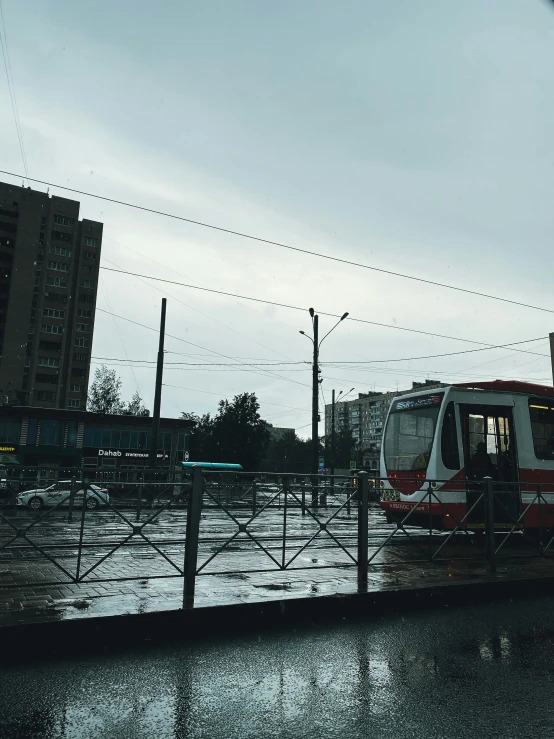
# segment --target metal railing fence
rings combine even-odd
[[[93,478],[85,470],[56,470],[60,481],[51,489],[37,492],[36,467],[34,480],[19,473],[17,492],[9,481],[0,504],[0,561],[11,563],[17,581],[0,582],[0,589],[17,585],[99,584],[104,582],[182,578],[184,605],[193,605],[198,576],[246,576],[256,573],[298,573],[308,570],[353,568],[360,587],[366,586],[370,569],[458,561],[482,562],[493,572],[501,558],[549,556],[554,539],[554,484],[506,483],[490,479],[458,481],[451,491],[443,491],[444,480],[401,480],[397,486],[417,486],[415,493],[392,508],[386,499],[400,498],[382,478],[371,478],[365,472],[343,477],[207,472],[196,467],[192,472],[143,470],[135,480]]]

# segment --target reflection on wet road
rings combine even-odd
[[[247,636],[160,647],[72,661],[52,662],[1,669],[0,730],[1,738],[38,737],[42,739],[165,737],[222,739],[275,737],[302,739],[389,737],[393,738],[544,737],[554,736],[554,709],[551,696],[554,671],[554,598],[399,616]]]

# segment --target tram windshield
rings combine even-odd
[[[384,453],[386,470],[390,473],[408,471],[421,472],[427,469],[440,408],[444,393],[435,394],[404,400],[400,398],[394,401],[391,407],[384,436]]]

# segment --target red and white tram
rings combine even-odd
[[[381,451],[381,469],[387,476],[381,481],[382,503],[390,520],[403,518],[416,506],[407,523],[427,527],[431,517],[434,528],[452,529],[471,511],[463,525],[469,529],[482,525],[484,505],[473,505],[483,491],[483,478],[491,476],[502,503],[495,514],[495,522],[511,524],[521,518],[520,524],[527,528],[545,527],[554,528],[554,387],[519,382],[498,380],[451,385],[432,392],[426,391],[400,396],[393,401],[388,414]]]

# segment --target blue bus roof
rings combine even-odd
[[[242,466],[240,464],[230,463],[221,463],[199,462],[181,462],[180,464],[185,468],[194,468],[199,467],[205,469],[230,470],[242,470]]]

